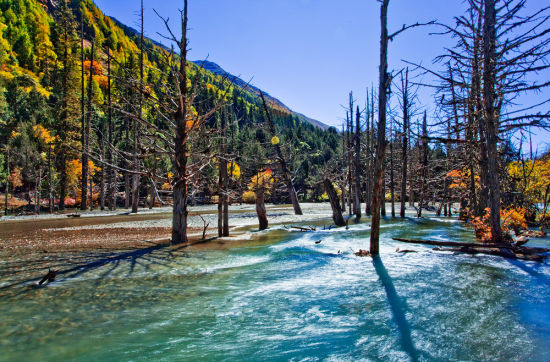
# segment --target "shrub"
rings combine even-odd
[[[252,191],[245,191],[243,195],[243,202],[249,204],[254,204],[256,200],[256,197],[254,192]]]

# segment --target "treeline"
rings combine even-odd
[[[174,183],[174,155],[169,149],[174,142],[168,139],[174,134],[173,122],[164,102],[169,102],[175,91],[172,67],[181,58],[172,50],[160,47],[128,28],[123,29],[105,15],[89,0],[60,1],[56,6],[34,0],[0,0],[0,138],[3,149],[0,172],[8,206],[8,194],[21,195],[35,212],[46,209],[51,212],[69,207],[104,208],[151,206],[171,202]],[[277,170],[272,137],[266,127],[266,115],[258,96],[232,84],[231,80],[209,72],[187,61],[187,95],[194,97],[189,107],[190,117],[212,110],[190,141],[190,202],[209,202],[218,196],[219,158],[227,159],[233,169],[229,197],[234,202],[240,202],[252,176],[267,169]],[[283,151],[289,163],[297,192],[301,200],[320,200],[323,192],[319,179],[324,164],[340,153],[340,135],[333,129],[324,131],[291,114],[274,107],[271,111]],[[277,182],[270,196],[272,202],[288,202],[288,196]]]

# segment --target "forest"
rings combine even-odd
[[[145,37],[144,1],[136,2],[138,31],[104,14],[92,0],[0,0],[0,205],[3,209],[0,250],[3,261],[0,291],[8,296],[0,311],[21,296],[17,288],[31,281],[55,285],[56,278],[79,281],[83,273],[114,281],[99,288],[106,299],[127,278],[149,303],[159,301],[164,293],[172,298],[177,280],[167,278],[170,272],[204,264],[204,270],[216,270],[218,261],[261,258],[274,253],[282,264],[253,270],[268,280],[273,273],[300,273],[288,260],[304,255],[296,261],[325,277],[324,263],[309,249],[294,250],[296,241],[331,248],[318,253],[357,262],[373,257],[366,270],[379,279],[399,336],[387,348],[404,352],[396,357],[377,349],[375,354],[344,349],[339,356],[348,361],[365,356],[400,360],[465,359],[482,360],[497,353],[496,360],[525,359],[531,353],[544,360],[550,355],[547,346],[533,341],[523,354],[507,349],[497,352],[470,339],[466,350],[448,350],[448,355],[420,351],[412,340],[422,321],[410,318],[379,255],[397,254],[395,273],[408,269],[404,257],[446,263],[469,284],[481,283],[462,269],[466,264],[485,273],[504,262],[538,264],[513,264],[535,279],[530,296],[548,306],[549,294],[536,288],[549,285],[546,259],[550,252],[547,231],[550,226],[550,145],[533,142],[533,134],[549,132],[550,6],[530,12],[526,0],[466,0],[464,14],[456,14],[452,24],[418,18],[392,30],[390,0],[377,0],[379,24],[369,30],[379,34],[377,85],[365,86],[364,94],[343,94],[342,125],[330,127],[294,111],[274,97],[207,60],[189,60],[189,32],[195,13],[189,13],[188,0],[171,17],[154,12],[164,25],[163,43]],[[451,40],[430,65],[403,60],[398,70],[388,66],[402,33],[425,32]],[[266,304],[257,305],[284,319],[289,316],[280,297],[266,292]],[[246,352],[230,355],[258,359],[280,357],[246,344]],[[151,272],[169,289],[150,295],[139,279],[149,286]],[[307,354],[291,353],[284,357],[329,356],[328,350],[310,345]],[[190,298],[200,304],[200,272],[185,282],[198,290]],[[488,315],[506,316],[496,322],[502,330],[512,317],[492,305]],[[351,279],[342,282],[353,290],[358,264],[345,264]],[[224,291],[231,291],[225,271],[212,277]],[[186,356],[219,358],[225,355],[202,349]],[[44,294],[33,298],[39,305],[61,294]],[[500,277],[517,280],[506,263]],[[158,320],[142,311],[135,322]],[[547,321],[533,334],[549,336]],[[11,345],[9,334],[0,334],[0,345]],[[290,339],[272,348],[290,351]],[[192,318],[211,325],[197,309]],[[22,266],[23,254],[28,253],[31,269]],[[293,307],[303,311],[307,303],[297,299]],[[289,244],[283,256],[278,256],[276,247]],[[424,104],[426,91],[431,93],[432,104]],[[89,290],[79,284],[70,294]],[[112,297],[123,308],[123,294]],[[446,281],[449,276],[440,270],[435,274]],[[221,302],[210,295],[205,304]],[[120,333],[136,328],[128,323]],[[128,273],[118,270],[127,261]],[[264,280],[250,290],[261,290]],[[237,266],[246,274],[247,263]],[[330,339],[325,346],[341,345]],[[109,237],[120,244],[108,246]],[[103,318],[115,312],[104,309]],[[13,358],[23,352],[13,348]],[[106,357],[98,352],[91,359]],[[425,311],[435,319],[435,310]]]

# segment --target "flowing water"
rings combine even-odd
[[[369,225],[367,221],[342,229],[304,233],[293,233],[277,227],[267,231],[243,235],[243,239],[188,248],[155,247],[140,251],[105,255],[95,259],[88,255],[71,255],[86,261],[60,275],[54,283],[42,288],[33,288],[30,281],[0,290],[0,361],[119,360],[320,360],[513,360],[550,361],[550,269],[548,264],[515,261],[489,256],[456,255],[431,251],[430,247],[393,242],[392,237],[428,238],[439,240],[470,241],[472,232],[452,219],[410,219],[383,222],[381,233],[381,259],[355,257],[353,251],[368,248]],[[414,249],[418,253],[400,254],[395,252],[396,247]],[[537,240],[538,245],[550,245],[549,239]]]

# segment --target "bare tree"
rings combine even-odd
[[[303,213],[299,204],[295,188],[292,179],[291,174],[286,161],[284,157],[279,143],[275,143],[274,145],[277,155],[278,162],[280,165],[283,175],[283,179],[286,185],[290,198],[292,204],[296,215],[302,215]],[[265,98],[262,92],[260,94],[262,101],[267,120],[270,133],[272,137],[276,137],[275,127],[266,103]]]

